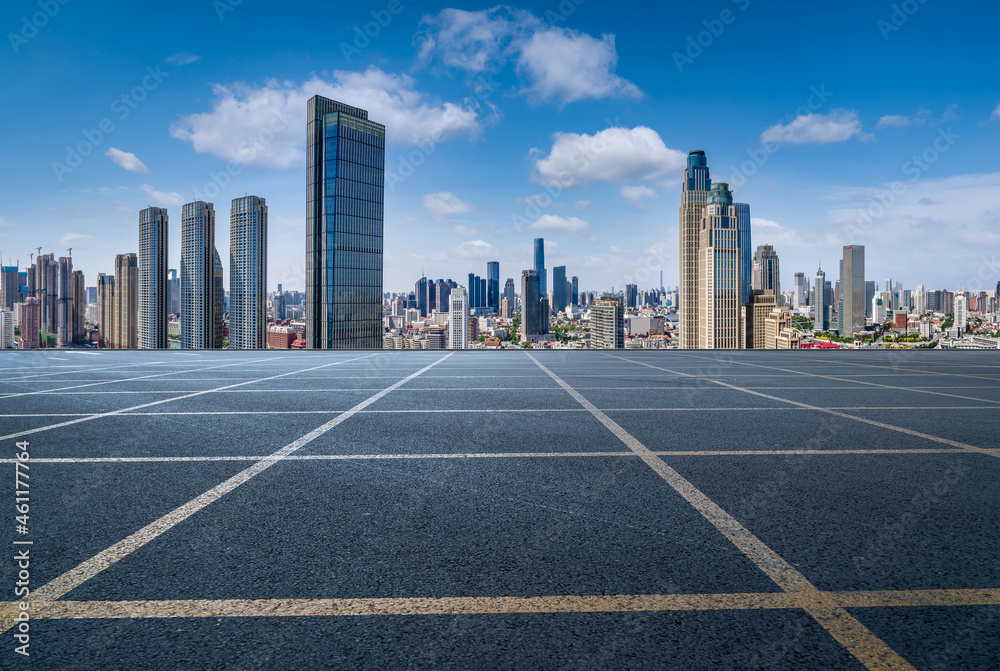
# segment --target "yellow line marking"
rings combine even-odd
[[[822,407],[774,396],[717,380],[705,378],[708,382],[734,390],[807,409],[813,410],[894,431],[947,445],[969,452],[979,453],[1000,458],[1000,449],[984,448],[881,422]],[[628,362],[668,372],[675,372],[668,369],[627,358],[613,355],[606,355]],[[679,373],[693,378],[698,376],[685,373]],[[733,362],[742,365],[758,365],[756,364],[744,364],[740,362]],[[713,360],[706,357],[697,357],[709,360]],[[788,372],[796,373],[796,371],[790,370]],[[813,374],[801,373],[807,375]]]
[[[829,597],[810,583],[808,579],[681,475],[554,373],[529,354],[530,358],[634,452],[676,491],[684,498],[783,590],[804,599],[802,606],[810,615],[868,669],[914,669],[910,664]]]
[[[372,404],[409,381],[453,355],[449,353],[433,363],[388,387],[358,404],[353,408],[310,432],[167,514],[30,593],[24,601],[53,601],[60,598],[85,582],[217,500],[345,421],[358,411]],[[0,635],[16,624],[17,603],[12,603],[0,608]]]
[[[92,618],[187,618],[210,617],[316,617],[483,614],[685,611],[799,609],[809,605],[813,596],[798,593],[765,593],[632,595],[593,595],[519,597],[511,596],[489,597],[287,599],[169,600],[109,601],[39,601],[31,603],[31,617],[43,619]],[[841,608],[949,606],[1000,605],[1000,589],[828,592],[820,594]]]

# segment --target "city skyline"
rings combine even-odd
[[[40,134],[47,111],[17,120],[25,137],[13,138],[6,178],[16,195],[0,209],[0,256],[28,265],[27,254],[41,244],[63,257],[63,248],[74,247],[74,265],[90,277],[109,270],[107,258],[134,248],[134,213],[151,205],[175,210],[193,199],[219,203],[249,193],[266,193],[271,210],[270,285],[304,288],[301,105],[311,92],[329,94],[366,108],[389,126],[386,163],[395,178],[386,195],[385,288],[410,285],[420,266],[440,268],[436,277],[463,277],[469,264],[495,259],[515,277],[540,233],[549,240],[548,264],[577,269],[584,287],[654,286],[657,273],[677,277],[676,187],[688,147],[702,147],[714,157],[716,175],[754,204],[753,238],[779,250],[789,286],[793,271],[811,272],[819,261],[831,267],[845,244],[866,245],[868,267],[906,283],[959,289],[983,264],[982,245],[996,238],[988,195],[1000,182],[983,147],[1000,132],[999,95],[956,64],[987,56],[973,35],[932,57],[921,46],[954,17],[930,5],[886,38],[876,25],[888,9],[854,3],[850,21],[841,17],[808,38],[785,30],[790,49],[848,31],[860,62],[887,58],[879,50],[890,40],[900,63],[949,72],[949,87],[901,67],[887,89],[881,75],[818,67],[811,49],[800,49],[801,63],[779,62],[791,74],[779,84],[729,71],[761,25],[790,25],[801,17],[766,7],[734,5],[735,21],[690,63],[675,59],[704,28],[703,7],[655,8],[667,31],[655,41],[665,68],[660,82],[646,62],[653,43],[626,20],[583,4],[552,26],[540,20],[548,6],[524,2],[521,16],[496,10],[460,14],[496,37],[501,54],[446,30],[460,15],[445,5],[404,8],[366,49],[351,52],[354,25],[372,19],[366,7],[344,9],[323,51],[309,25],[296,48],[269,47],[271,57],[235,64],[222,57],[224,45],[264,26],[257,9],[241,4],[211,29],[221,45],[200,51],[196,33],[173,52],[157,52],[126,35],[129,58],[111,64],[104,55],[78,65],[108,73],[92,87],[65,91],[80,102],[72,122]],[[75,40],[100,39],[114,23],[79,32],[88,19],[70,4],[28,43],[3,55],[3,63],[42,58]],[[535,63],[514,29],[552,48],[605,56],[575,79],[561,79]],[[741,115],[725,112],[704,83],[724,77],[733,83],[727,95],[741,96]],[[601,160],[553,181],[581,147],[604,147]],[[175,17],[146,9],[164,28],[206,9],[193,3],[178,3]],[[102,136],[74,168],[66,155],[96,129]],[[745,67],[765,71],[780,57],[757,50]],[[457,67],[458,55],[480,55],[484,66],[476,73]],[[124,120],[108,103],[135,94]],[[415,157],[420,164],[404,179],[400,166]],[[216,244],[225,250],[229,229],[221,223]],[[173,226],[169,248],[180,249],[178,226]],[[649,282],[636,281],[635,272],[649,265]],[[115,125],[112,132],[98,131],[105,116]],[[9,86],[29,85],[16,71]],[[429,152],[419,145],[440,131]],[[774,153],[761,149],[767,139],[777,143]],[[294,21],[292,8],[276,22]],[[766,85],[766,102],[753,88]]]

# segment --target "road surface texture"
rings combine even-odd
[[[779,669],[1000,669],[1000,355],[988,352],[228,352],[50,351],[0,354],[0,443],[8,539],[1,566],[2,669]],[[15,472],[29,475],[30,518],[15,520]],[[12,602],[21,572],[15,555],[28,551],[30,593]],[[28,451],[27,471],[14,462]]]

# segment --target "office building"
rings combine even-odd
[[[777,298],[772,290],[755,290],[751,294],[750,301],[745,308],[745,348],[750,349],[768,349],[768,338],[766,328],[767,320],[778,305]]]
[[[168,272],[168,287],[169,297],[168,310],[169,314],[179,318],[181,313],[180,288],[180,277],[176,269],[170,269]]]
[[[164,349],[168,347],[167,328],[169,294],[167,274],[168,254],[168,216],[166,208],[150,207],[140,211],[139,216],[138,291],[138,345],[140,349]]]
[[[500,281],[499,262],[487,262],[487,300],[486,307],[491,308],[499,315],[500,307]]]
[[[537,270],[532,269],[522,271],[521,286],[521,298],[522,302],[520,336],[522,341],[530,340],[531,338],[547,331],[548,313],[541,298],[540,287],[540,278]],[[540,313],[545,309],[544,316]]]
[[[841,289],[842,297],[842,308],[839,315],[839,331],[841,336],[847,338],[853,338],[856,333],[863,332],[865,327],[866,304],[865,259],[865,247],[860,245],[851,245],[843,247]]]
[[[872,311],[871,311],[876,291],[876,285],[875,281],[865,281],[865,301],[866,317],[872,317]]]
[[[813,327],[815,331],[826,331],[829,327],[829,311],[827,303],[825,274],[820,265],[817,273],[811,303],[813,307],[814,322]]]
[[[257,196],[246,196],[232,199],[230,219],[229,349],[264,349],[268,346],[266,340],[267,318],[267,262],[268,210],[265,199]]]
[[[214,344],[213,326],[215,251],[215,215],[213,203],[198,201],[183,205],[182,211],[181,232],[181,348],[186,349],[212,349]]]
[[[792,307],[796,309],[799,309],[807,305],[807,294],[806,279],[804,273],[800,272],[794,273],[794,289]]]
[[[421,317],[426,317],[428,314],[428,281],[426,277],[422,277],[416,281],[414,288],[414,294],[416,301],[416,308],[419,312]]]
[[[699,300],[701,295],[699,271],[701,238],[700,234],[706,201],[712,186],[705,151],[691,151],[688,157],[682,190],[679,216],[680,258],[679,315],[679,346],[683,349],[697,349],[700,343],[699,326],[702,316]]]
[[[571,305],[575,306],[579,306],[579,284],[577,276],[573,276],[571,280]],[[661,272],[661,282],[662,280],[662,270]]]
[[[515,286],[513,278],[507,278],[504,288],[502,302],[501,300],[502,307],[500,316],[511,320],[516,303],[515,294]],[[503,307],[503,302],[506,302],[506,308]]]
[[[638,287],[634,284],[626,284],[624,292],[625,304],[625,308],[632,309],[636,309],[638,306]]]
[[[468,292],[462,287],[458,287],[450,292],[449,306],[448,349],[461,350],[468,349],[470,333],[470,326]]]
[[[554,314],[565,311],[567,306],[568,301],[566,287],[567,287],[566,266],[558,266],[553,268],[552,281],[552,294],[553,296],[551,309]]]
[[[595,301],[591,306],[590,327],[591,338],[590,343],[590,349],[624,349],[624,308],[621,298],[616,296],[605,296]]]
[[[70,310],[71,324],[70,329],[72,343],[84,344],[86,332],[85,326],[86,322],[86,293],[85,278],[82,271],[77,270],[72,273],[70,280]]]
[[[769,291],[774,295],[779,305],[781,304],[781,297],[779,259],[772,245],[759,245],[754,254],[752,264],[752,290]]]
[[[700,234],[699,297],[698,302],[703,317],[698,325],[699,338],[698,343],[702,349],[743,349],[746,344],[746,330],[744,306],[750,301],[750,225],[749,206],[735,203],[727,183],[713,184],[706,202]]]
[[[767,317],[765,324],[764,349],[799,349],[801,345],[801,336],[798,331],[794,329],[790,312],[787,308],[775,307]]]
[[[534,248],[534,270],[538,271],[539,279],[539,289],[541,298],[547,296],[548,292],[548,288],[547,275],[545,267],[544,248],[544,239],[540,238],[535,238],[533,242]]]
[[[306,347],[310,349],[381,349],[383,345],[382,309],[383,261],[383,223],[385,127],[368,119],[368,112],[318,95],[308,100],[307,133]]]
[[[118,349],[136,349],[138,345],[138,266],[137,253],[118,254],[115,259],[114,310],[114,327],[115,338],[114,347]]]

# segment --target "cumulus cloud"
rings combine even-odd
[[[113,147],[104,153],[117,165],[130,172],[148,175],[152,173],[134,153],[122,151]]]
[[[315,76],[302,84],[285,81],[269,80],[262,86],[240,83],[213,86],[212,111],[183,116],[171,126],[170,135],[191,144],[195,151],[248,165],[282,168],[300,168],[306,163],[302,131],[307,102],[314,94],[349,102],[354,106],[368,110],[370,120],[386,125],[387,143],[408,145],[428,141],[446,141],[460,136],[477,137],[482,127],[475,102],[456,103],[432,101],[415,89],[415,80],[404,74],[391,74],[371,65],[365,72],[335,71],[330,81]]]
[[[593,204],[593,200],[579,200],[574,205],[574,209],[578,211],[585,211],[590,209]]]
[[[185,202],[184,197],[176,192],[169,192],[161,191],[148,184],[144,184],[140,188],[155,204],[162,206],[166,206],[181,207]]]
[[[437,193],[424,195],[423,202],[425,208],[435,220],[442,220],[450,216],[454,215],[467,213],[473,211],[474,207],[471,205],[462,201],[449,192],[441,192]]]
[[[522,81],[522,93],[537,102],[552,102],[562,105],[579,100],[613,98],[642,98],[642,92],[635,84],[615,74],[618,60],[614,35],[604,34],[599,38],[577,31],[550,25],[529,12],[504,7],[472,12],[449,8],[423,19],[424,30],[418,37],[420,62],[425,65],[439,63],[446,67],[463,70],[472,75],[499,71],[509,62],[515,62],[515,70]]]
[[[544,184],[557,184],[565,188],[588,182],[620,183],[624,182],[660,180],[672,176],[679,179],[686,164],[686,153],[668,148],[658,134],[648,127],[639,126],[632,129],[612,127],[593,135],[566,133],[558,133],[554,136],[552,149],[546,157],[536,158],[534,165],[537,174],[534,179]]]
[[[169,56],[165,59],[167,63],[177,66],[184,66],[198,61],[203,57],[187,52],[181,52]]]
[[[538,230],[558,232],[577,233],[589,231],[591,227],[589,223],[577,217],[564,217],[556,215],[544,215],[531,224],[528,228],[532,230]]]
[[[769,128],[762,133],[760,140],[762,144],[772,143],[781,144],[826,144],[843,142],[862,134],[862,125],[857,112],[840,109],[827,114],[810,114],[798,116],[788,124],[778,124]]]
[[[892,127],[903,128],[911,125],[912,121],[909,116],[901,115],[884,115],[879,120],[877,124],[877,129],[882,129]]]
[[[1000,105],[999,103],[992,113],[991,118],[991,120],[1000,120]]]
[[[650,188],[645,186],[624,186],[619,189],[620,195],[634,205],[632,206],[640,207],[644,205],[642,198],[651,198],[658,197],[657,192]]]
[[[945,123],[960,118],[956,112],[958,107],[957,104],[952,104],[937,118],[934,117],[930,109],[918,109],[913,115],[885,115],[880,118],[877,125],[877,129],[892,128],[904,128],[910,126],[932,126]]]
[[[782,229],[783,227],[776,222],[761,218],[752,217],[751,220],[752,231],[757,229],[768,230],[768,229],[773,230]]]
[[[460,236],[468,238],[474,237],[479,234],[476,229],[468,227],[464,225],[456,225],[454,231]]]
[[[462,243],[453,249],[456,256],[464,258],[479,258],[497,256],[497,250],[493,245],[483,240],[473,240]]]

